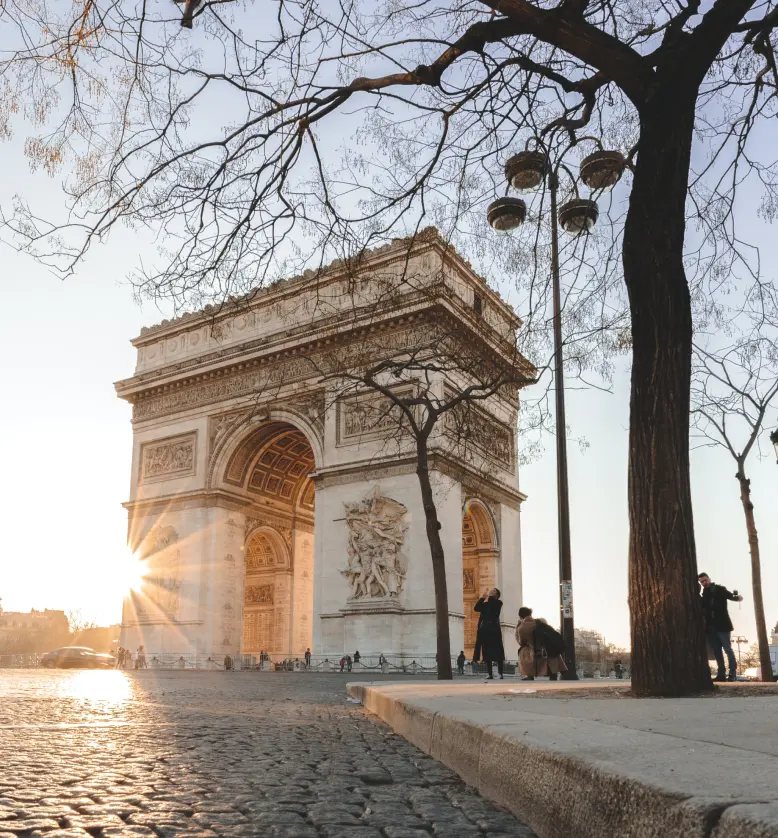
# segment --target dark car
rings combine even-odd
[[[115,664],[114,658],[108,654],[96,653],[93,649],[86,647],[63,647],[41,656],[40,665],[47,668],[113,668]]]

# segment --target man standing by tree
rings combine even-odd
[[[707,573],[700,573],[698,579],[702,588],[701,598],[705,624],[706,636],[714,652],[718,668],[717,676],[714,680],[721,682],[726,680],[735,681],[737,668],[736,660],[731,643],[731,634],[733,627],[728,611],[727,600],[741,602],[744,598],[736,592],[731,592],[724,587],[713,583]],[[729,675],[728,680],[725,675],[724,652],[726,652],[729,664]]]

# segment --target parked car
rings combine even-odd
[[[87,668],[91,669],[104,668],[113,668],[115,664],[114,658],[109,654],[98,653],[87,647],[63,647],[41,656],[40,665],[47,668]]]

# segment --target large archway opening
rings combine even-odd
[[[462,522],[463,609],[465,617],[464,632],[465,655],[472,661],[476,639],[478,620],[478,613],[474,611],[474,607],[482,592],[495,586],[497,577],[497,561],[499,548],[494,527],[488,511],[481,501],[470,500],[465,504]]]
[[[224,483],[240,489],[251,504],[245,509],[246,525],[243,551],[244,565],[242,650],[243,655],[259,656],[262,652],[279,657],[301,657],[312,644],[313,622],[314,490],[311,474],[315,466],[314,452],[305,434],[288,422],[271,421],[250,432],[237,446],[226,465]]]

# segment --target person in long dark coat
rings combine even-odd
[[[476,637],[472,662],[473,664],[480,663],[482,656],[482,634],[481,629],[482,627],[483,617],[480,613],[477,626]]]
[[[499,589],[493,588],[489,591],[485,592],[475,605],[473,609],[481,615],[479,631],[483,657],[488,669],[488,679],[493,679],[493,663],[497,663],[499,678],[503,679],[503,665],[505,658],[500,621],[500,617],[502,606]]]

